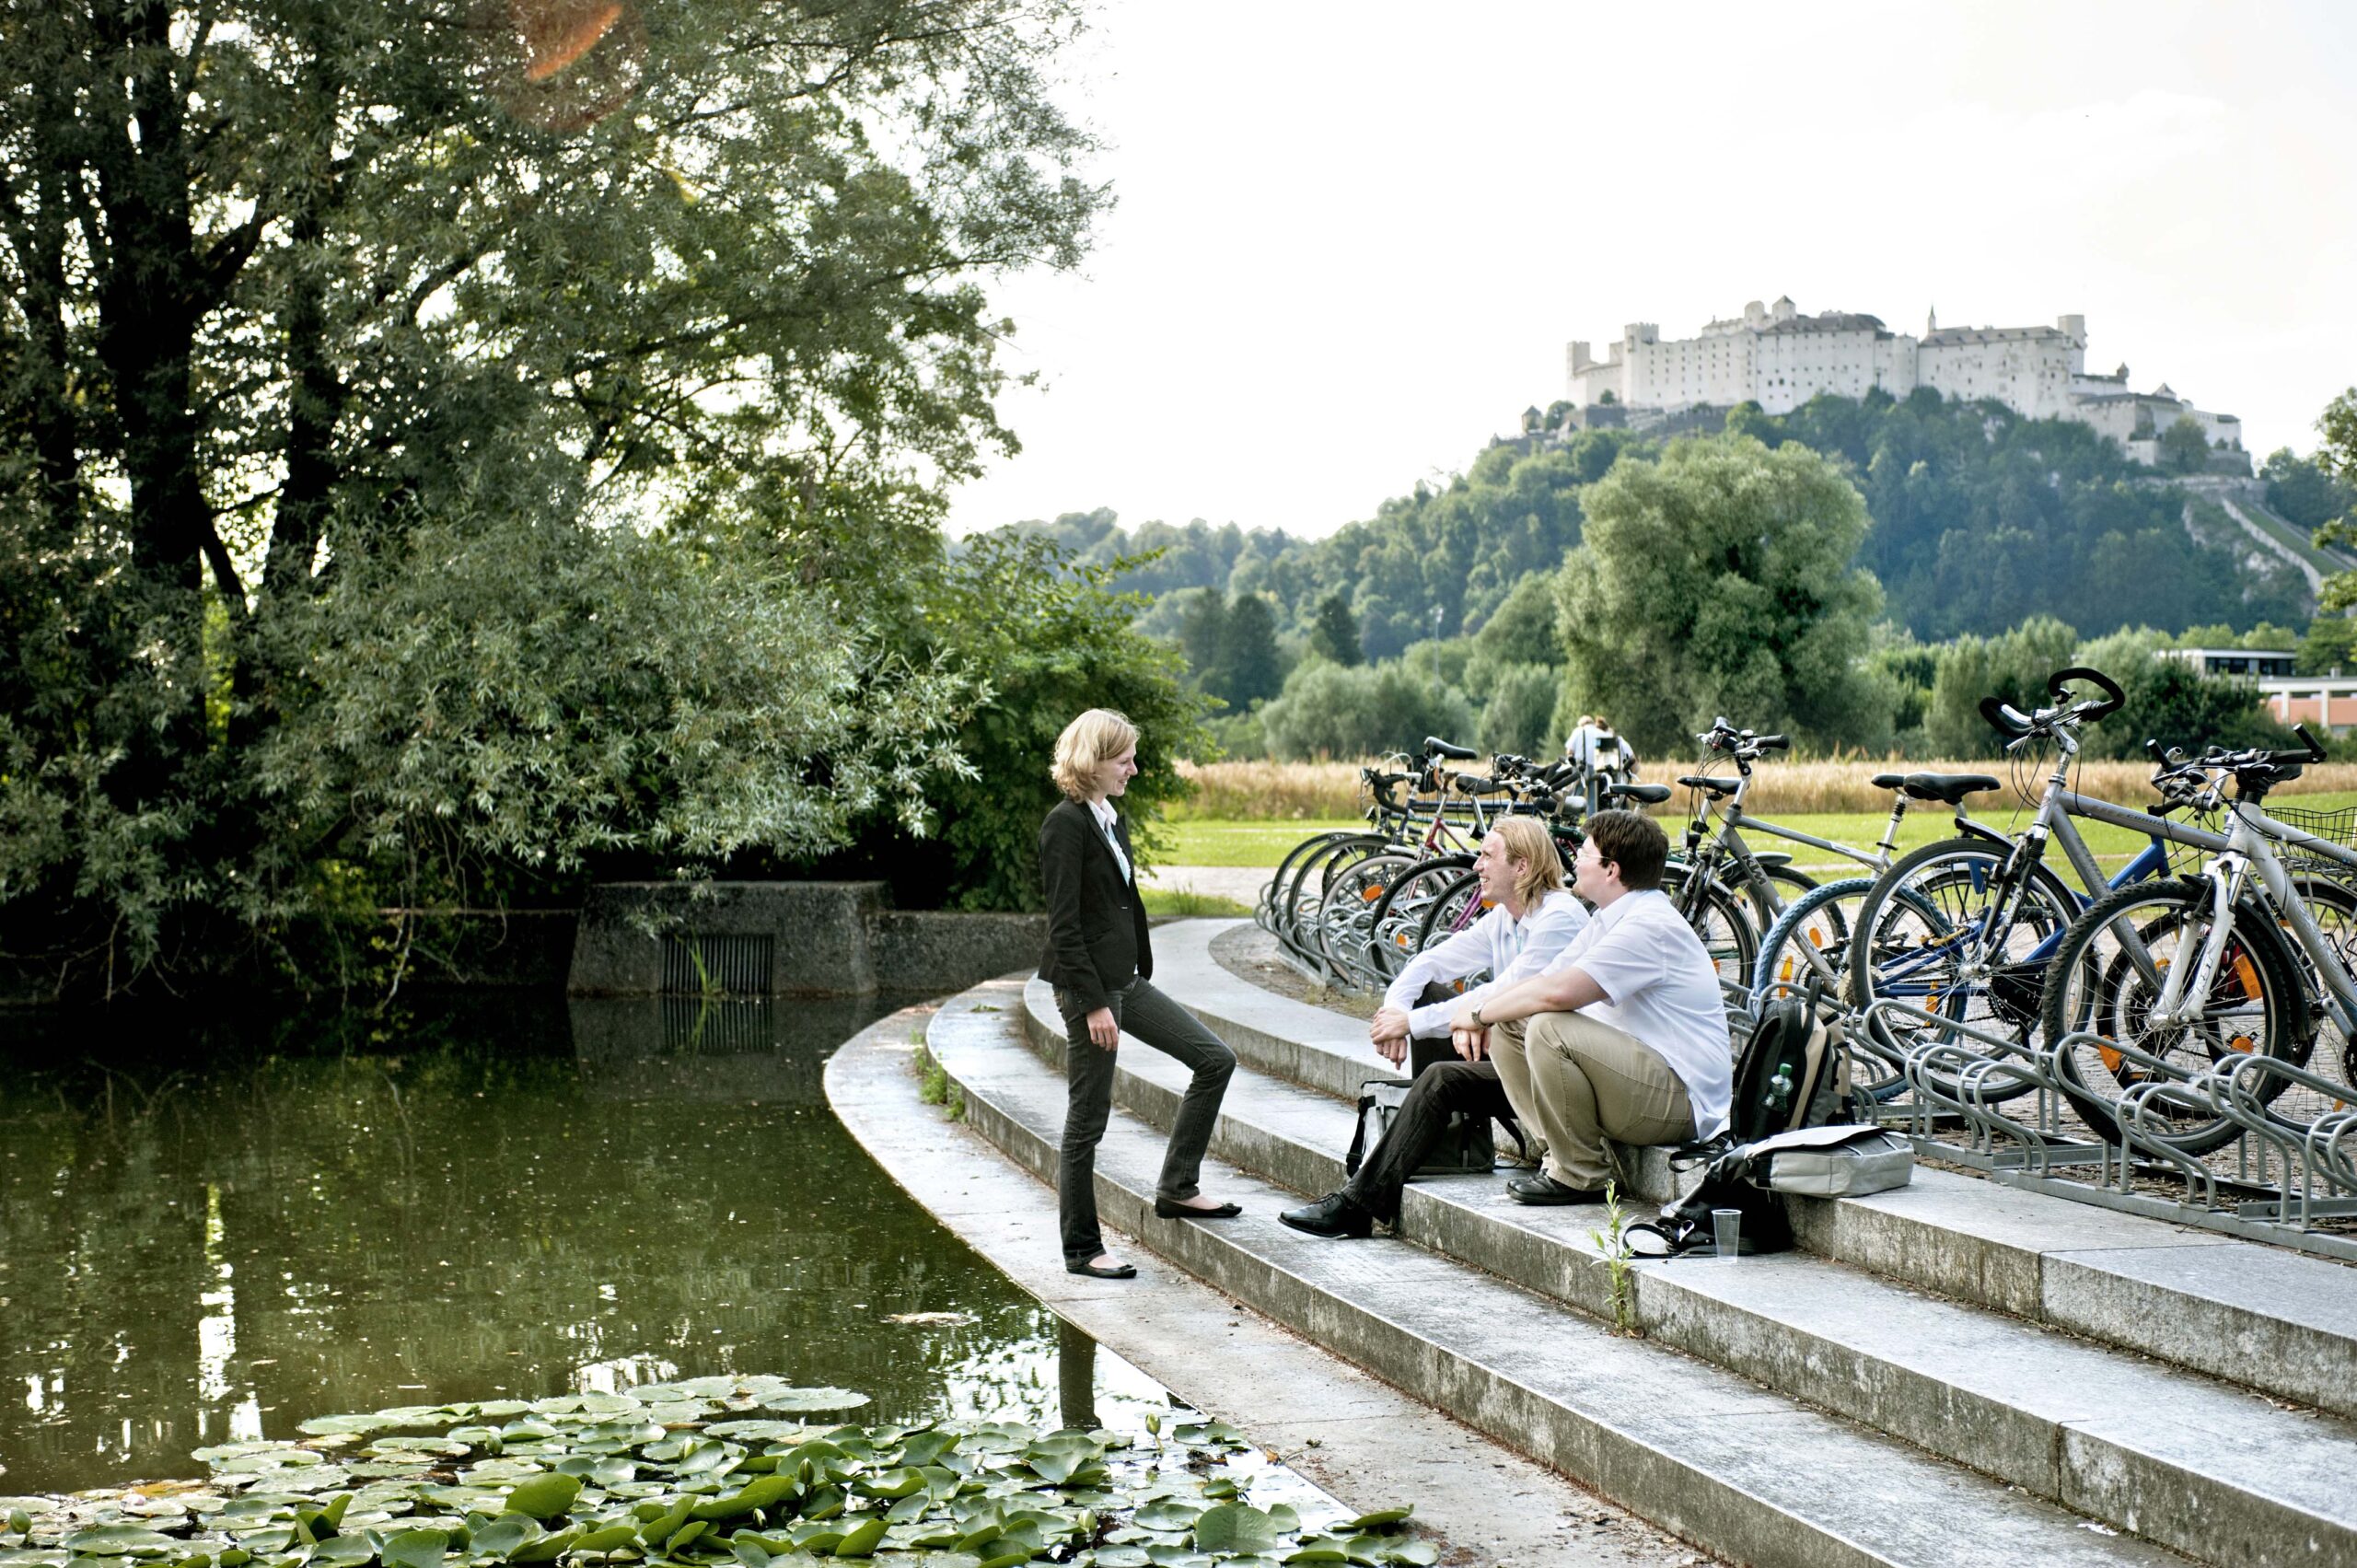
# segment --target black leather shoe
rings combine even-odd
[[[1135,1266],[1124,1263],[1116,1263],[1109,1267],[1098,1267],[1090,1260],[1068,1260],[1066,1266],[1068,1273],[1106,1280],[1127,1280],[1136,1277]]]
[[[1211,1207],[1191,1206],[1177,1201],[1157,1197],[1155,1202],[1155,1213],[1159,1218],[1219,1219],[1237,1217],[1243,1213],[1240,1206],[1233,1202],[1225,1202]]]
[[[1280,1213],[1281,1224],[1305,1233],[1329,1238],[1366,1238],[1372,1235],[1375,1220],[1371,1213],[1339,1191],[1312,1203]]]
[[[1507,1186],[1510,1196],[1516,1202],[1528,1205],[1563,1205],[1602,1203],[1607,1197],[1603,1189],[1582,1189],[1560,1182],[1541,1170],[1529,1175],[1510,1179]]]

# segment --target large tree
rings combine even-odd
[[[1816,744],[1877,743],[1888,737],[1888,697],[1860,668],[1881,593],[1871,574],[1851,564],[1869,523],[1863,497],[1835,463],[1794,444],[1772,449],[1746,436],[1675,441],[1656,464],[1621,462],[1584,494],[1585,534],[1560,577],[1559,618],[1567,654],[1562,713],[1603,713],[1643,750],[1677,750],[1717,714],[1764,731],[1784,729]]]
[[[1074,261],[1105,194],[1074,172],[1089,142],[1053,107],[1045,71],[1077,23],[1072,6],[1003,0],[0,0],[0,899],[18,951],[32,939],[143,963],[225,909],[254,921],[330,901],[361,866],[440,894],[618,857],[816,852],[882,802],[919,810],[921,780],[955,764],[939,744],[976,687],[956,670],[893,668],[868,613],[887,579],[936,560],[941,486],[1013,441],[993,412],[1002,378],[983,285],[1007,268]]]

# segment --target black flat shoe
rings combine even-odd
[[[1127,1280],[1136,1277],[1135,1266],[1120,1262],[1106,1268],[1101,1268],[1087,1260],[1067,1260],[1066,1267],[1068,1273],[1106,1280]]]
[[[1282,1224],[1306,1234],[1329,1238],[1367,1238],[1373,1234],[1374,1215],[1339,1191],[1307,1205],[1282,1212],[1279,1217]]]
[[[1509,1194],[1515,1201],[1528,1205],[1565,1205],[1603,1203],[1607,1195],[1602,1189],[1582,1189],[1556,1180],[1542,1170],[1509,1180],[1507,1187]]]
[[[1195,1207],[1176,1201],[1156,1197],[1155,1203],[1155,1213],[1159,1218],[1221,1219],[1237,1217],[1243,1213],[1240,1206],[1233,1202],[1224,1202],[1214,1207]]]

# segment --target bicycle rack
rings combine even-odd
[[[2276,1057],[2237,1054],[2193,1072],[2122,1041],[2082,1030],[2038,1051],[1985,1029],[1887,999],[1851,1017],[1852,1049],[1893,1070],[1906,1086],[1905,1095],[1879,1106],[1880,1121],[1909,1134],[1922,1156],[1980,1171],[1992,1180],[2073,1201],[2357,1262],[2357,1237],[2317,1230],[2316,1220],[2357,1215],[2357,1089]],[[2063,1122],[2062,1063],[2075,1049],[2097,1043],[2144,1074],[2115,1102],[2120,1141],[2110,1142]],[[2237,1132],[2230,1143],[2198,1156],[2171,1141],[2188,1115],[2230,1121]],[[2270,1082],[2278,1089],[2295,1086],[2330,1107],[2306,1121],[2285,1116],[2270,1106]],[[2016,1097],[2025,1077],[2037,1086],[2036,1109],[2026,1117],[1999,1105]],[[2150,1191],[2154,1179],[2182,1184],[2182,1198]],[[2084,1174],[2065,1174],[2056,1167],[2091,1167]]]

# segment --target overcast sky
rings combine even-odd
[[[1070,64],[1069,105],[1109,143],[1096,168],[1120,196],[1082,273],[1003,279],[994,298],[1018,327],[1005,363],[1042,379],[1001,404],[1025,449],[953,495],[953,532],[1109,505],[1127,523],[1198,518],[1322,536],[1429,476],[1459,470],[1527,405],[1562,397],[1565,343],[1606,344],[1636,319],[1679,337],[1755,298],[1868,312],[1913,333],[1933,304],[1945,326],[2038,324],[2084,313],[2092,369],[2127,363],[2139,390],[2164,380],[2201,407],[2241,414],[2253,451],[2314,448],[2316,414],[2357,376],[2357,3],[2113,3],[1536,5],[1233,4],[1231,0],[1115,0]]]

